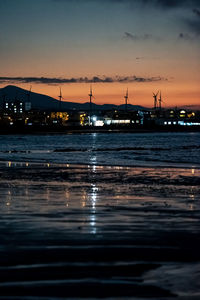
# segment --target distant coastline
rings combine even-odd
[[[199,126],[186,127],[184,126],[173,126],[175,127],[167,126],[157,126],[145,128],[146,127],[139,128],[127,127],[120,127],[118,126],[114,128],[107,127],[91,127],[87,126],[83,127],[78,126],[60,127],[37,126],[33,127],[18,127],[0,128],[0,133],[1,135],[24,134],[39,134],[37,135],[44,134],[74,134],[79,133],[83,134],[92,133],[141,133],[164,132],[200,132],[200,130]]]
[[[0,94],[0,134],[15,134],[65,133],[107,132],[167,132],[200,131],[200,111],[188,109],[167,109],[162,106],[163,102],[161,92],[153,93],[154,107],[151,109],[135,105],[128,104],[128,88],[124,97],[125,103],[119,106],[110,104],[102,105],[98,105],[92,102],[94,96],[91,88],[89,96],[90,101],[83,104],[62,101],[62,93],[60,88],[59,101],[45,95],[34,93],[30,90],[29,91],[13,86],[8,86],[0,90],[2,97]]]

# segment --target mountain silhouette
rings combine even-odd
[[[2,109],[4,99],[10,101],[19,100],[23,102],[28,102],[30,98],[30,100],[32,109],[55,111],[60,111],[60,101],[53,98],[49,96],[37,93],[23,89],[13,85],[9,85],[0,89],[0,106]],[[62,101],[61,106],[61,111],[75,110],[82,111],[89,110],[89,102],[83,103],[79,103],[66,101]],[[92,109],[96,111],[97,110],[106,110],[119,109],[124,110],[126,105],[120,105],[108,104],[98,105],[94,103],[92,105]],[[145,107],[134,105],[129,104],[128,107],[129,110],[147,110]],[[30,93],[30,96],[27,95]]]

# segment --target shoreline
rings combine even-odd
[[[0,129],[0,135],[24,134],[28,134],[32,135],[36,134],[40,135],[41,134],[53,134],[51,135],[58,134],[75,134],[102,133],[147,133],[170,132],[200,132],[200,126],[172,126],[174,127],[168,126],[155,127],[149,128],[151,127],[132,128],[124,127],[113,128],[91,127],[93,128],[85,127],[87,128],[81,127],[49,127],[45,128],[44,126],[38,126],[40,127],[16,128],[8,128]]]
[[[148,167],[131,167],[82,165],[72,164],[65,165],[53,164],[55,165],[39,163],[8,163],[0,161],[0,181],[2,185],[16,184],[35,185],[39,184],[43,185],[54,184],[58,185],[63,184],[67,186],[73,185],[75,189],[82,186],[87,187],[99,185],[100,186],[111,189],[115,194],[114,189],[120,187],[127,194],[126,188],[128,187],[130,191],[135,188],[135,192],[138,194],[147,195],[149,192],[153,195],[158,195],[166,192],[173,195],[173,190],[177,192],[180,188],[181,193],[190,194],[191,187],[194,193],[200,193],[200,168],[192,168]]]
[[[200,170],[200,164],[199,166],[195,165],[187,166],[180,165],[182,166],[164,165],[132,165],[123,165],[95,164],[89,163],[91,164],[85,163],[66,163],[46,162],[38,161],[22,160],[24,161],[18,160],[13,160],[4,159],[6,160],[1,159],[0,162],[0,169],[2,165],[7,167],[8,168],[23,167],[27,168],[31,166],[34,167],[54,168],[73,169],[104,169],[102,168],[109,169],[117,170],[124,169],[135,169],[133,170],[140,169],[155,169],[155,170],[159,169],[163,170],[167,169],[184,170]]]

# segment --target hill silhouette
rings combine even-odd
[[[60,101],[56,99],[46,95],[37,93],[31,91],[30,93],[30,97],[31,107],[34,109],[59,111],[60,107]],[[18,87],[13,85],[9,85],[5,87],[0,89],[0,106],[2,107],[4,99],[4,97],[7,101],[14,100],[19,100],[23,102],[27,102],[28,101],[28,97],[29,91]],[[81,111],[89,110],[89,102],[83,103],[72,102],[66,101],[62,101],[61,106],[61,110],[64,111],[73,110],[77,110]],[[125,109],[125,105],[121,105],[107,104],[99,105],[94,103],[92,104],[93,110],[105,110],[120,109],[124,110]],[[146,109],[145,107],[134,105],[129,104],[128,107],[129,110],[139,110]]]

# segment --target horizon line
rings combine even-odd
[[[196,104],[175,105],[173,106],[168,105],[164,104],[166,105],[162,107],[163,109],[166,108],[170,109],[171,108],[181,107],[186,108],[188,107],[188,109],[191,108],[196,108],[200,109],[200,105]],[[106,105],[121,106],[125,105],[125,103],[120,104],[106,103],[100,104],[93,102],[92,102],[93,104],[101,106]],[[133,106],[139,106],[141,107],[153,109],[153,105],[145,105],[145,106],[137,104],[133,104],[129,103],[128,105]],[[57,99],[53,97],[46,94],[37,93],[37,92],[30,91],[30,93],[32,93],[44,96],[49,97],[59,102],[60,100]],[[89,101],[83,102],[77,102],[71,101],[64,99],[63,103],[72,103],[85,104],[89,103]],[[29,91],[29,90],[22,88],[16,85],[5,85],[4,87],[0,88],[0,90],[10,86],[13,87],[15,87],[25,91]]]

